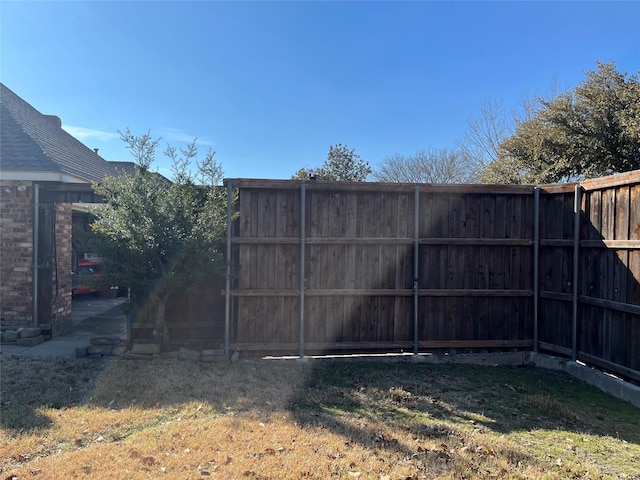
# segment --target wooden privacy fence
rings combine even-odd
[[[229,229],[225,324],[225,348],[262,354],[300,354],[369,351],[411,351],[495,349],[543,350],[587,360],[640,380],[640,199],[640,172],[625,174],[581,183],[556,186],[415,185],[308,181],[227,180],[228,193],[237,192],[237,202],[229,204],[229,218],[237,214]],[[576,194],[580,208],[574,213]]]
[[[540,265],[538,333],[538,348],[595,365],[640,382],[640,170],[628,173],[573,184],[542,187],[540,205],[540,238],[539,247]]]

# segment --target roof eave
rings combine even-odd
[[[48,182],[74,183],[89,184],[93,183],[91,180],[66,173],[58,171],[34,171],[12,170],[0,170],[0,180],[15,181]]]

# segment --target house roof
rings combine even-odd
[[[118,174],[115,167],[61,128],[60,118],[42,114],[0,82],[0,170],[2,178],[20,180],[48,180],[69,183],[82,183],[101,182],[105,176],[114,176]]]
[[[115,167],[119,171],[124,172],[131,175],[135,174],[136,170],[136,163],[129,161],[109,161],[109,163]]]

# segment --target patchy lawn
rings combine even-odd
[[[39,479],[81,478],[156,479],[249,478],[445,479],[498,478],[640,478],[640,409],[615,399],[565,374],[532,368],[509,368],[360,361],[270,362],[209,364],[167,360],[149,362],[14,358],[1,359],[0,478]]]

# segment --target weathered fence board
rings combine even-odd
[[[635,242],[640,228],[640,177],[628,177],[628,183],[622,185],[618,183],[609,186],[600,179],[597,183],[584,182],[585,188],[581,221],[582,242],[579,261],[582,278],[580,284],[580,305],[579,328],[582,341],[578,347],[580,351],[577,356],[589,361],[596,360],[619,366],[623,369],[640,370],[640,351],[638,347],[640,336],[640,267],[635,260],[640,253],[639,245]]]
[[[572,356],[628,376],[629,370],[640,370],[640,297],[637,293],[640,283],[640,266],[635,259],[640,253],[637,233],[640,229],[640,171],[581,183],[579,238],[572,238],[574,185],[559,187],[543,188],[540,224],[541,239],[540,244],[540,306],[539,335],[541,349]],[[576,342],[573,344],[571,319],[574,281],[578,284],[577,295]],[[574,245],[577,250],[578,278],[573,279]],[[564,215],[561,228],[559,220]]]
[[[387,348],[390,344],[405,347],[415,341],[423,342],[438,341],[438,348],[447,348],[446,343],[472,345],[477,340],[508,340],[501,348],[511,339],[531,341],[532,322],[527,313],[531,306],[532,228],[524,224],[532,220],[531,188],[521,188],[495,196],[491,189],[419,187],[419,232],[414,229],[415,186],[379,189],[377,185],[363,185],[308,184],[305,208],[305,280],[304,339],[308,347],[341,350],[350,342],[361,342],[364,349]],[[299,302],[300,243],[301,197],[299,190],[291,188],[291,182],[248,182],[241,186],[237,208],[240,214],[239,227],[232,244],[238,251],[238,283],[232,294],[237,300],[235,346],[265,352],[295,341],[300,328],[294,324],[300,312],[286,316],[283,300],[290,306]],[[415,243],[419,246],[417,261],[421,273],[418,277],[418,336],[413,335]]]

